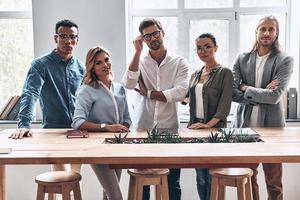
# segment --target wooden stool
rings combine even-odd
[[[230,186],[237,187],[238,199],[239,200],[252,200],[252,193],[251,176],[253,175],[253,171],[249,168],[217,168],[219,169],[214,169],[210,170],[210,174],[212,175],[211,194],[211,200],[224,200],[225,198],[225,186]]]
[[[143,192],[143,186],[150,185],[155,185],[155,188],[156,200],[169,200],[168,185],[167,175],[169,174],[169,169],[129,169],[128,172],[130,175],[129,189],[128,196],[128,200],[142,200]]]
[[[63,200],[71,200],[70,195],[70,193],[73,189],[74,195],[74,199],[77,200],[82,200],[79,182],[81,179],[81,175],[75,172],[61,171],[56,171],[52,172],[49,172],[38,175],[35,180],[38,185],[37,196],[37,200],[44,200],[45,196],[45,193],[48,193],[48,199],[52,199],[54,198],[53,193],[62,194]]]

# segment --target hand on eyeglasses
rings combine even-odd
[[[143,36],[141,35],[139,36],[135,39],[134,38],[133,42],[136,52],[140,53],[142,51],[143,47]]]

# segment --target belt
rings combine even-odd
[[[196,118],[195,116],[195,122],[197,122],[204,123],[204,119],[200,118]]]

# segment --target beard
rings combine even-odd
[[[275,41],[276,40],[271,40],[271,39],[268,41],[261,40],[258,42],[260,46],[265,47],[270,47],[268,48],[272,47]]]
[[[260,46],[267,48],[271,48],[273,45],[273,43],[267,43],[269,44],[261,43],[260,42]]]
[[[149,48],[152,50],[156,51],[156,50],[160,49],[161,45],[161,42],[157,40],[155,41],[154,41],[149,44]]]

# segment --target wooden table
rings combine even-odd
[[[259,162],[275,163],[284,162],[295,163],[300,162],[300,128],[294,127],[286,128],[258,128],[254,130],[261,135],[265,143],[238,143],[206,144],[103,144],[104,138],[113,137],[114,133],[90,133],[90,138],[74,139],[66,139],[66,130],[60,129],[39,129],[33,130],[34,136],[30,138],[25,138],[21,140],[14,140],[8,139],[8,135],[14,130],[2,130],[0,133],[0,148],[8,147],[13,149],[10,154],[0,154],[0,200],[5,200],[5,165],[10,164],[50,164],[73,163],[97,163],[117,165],[150,167],[193,167],[201,165],[218,166],[244,164],[261,163]],[[182,129],[178,133],[184,137],[207,136],[211,130],[196,130]],[[146,137],[146,132],[132,131],[128,137]]]

